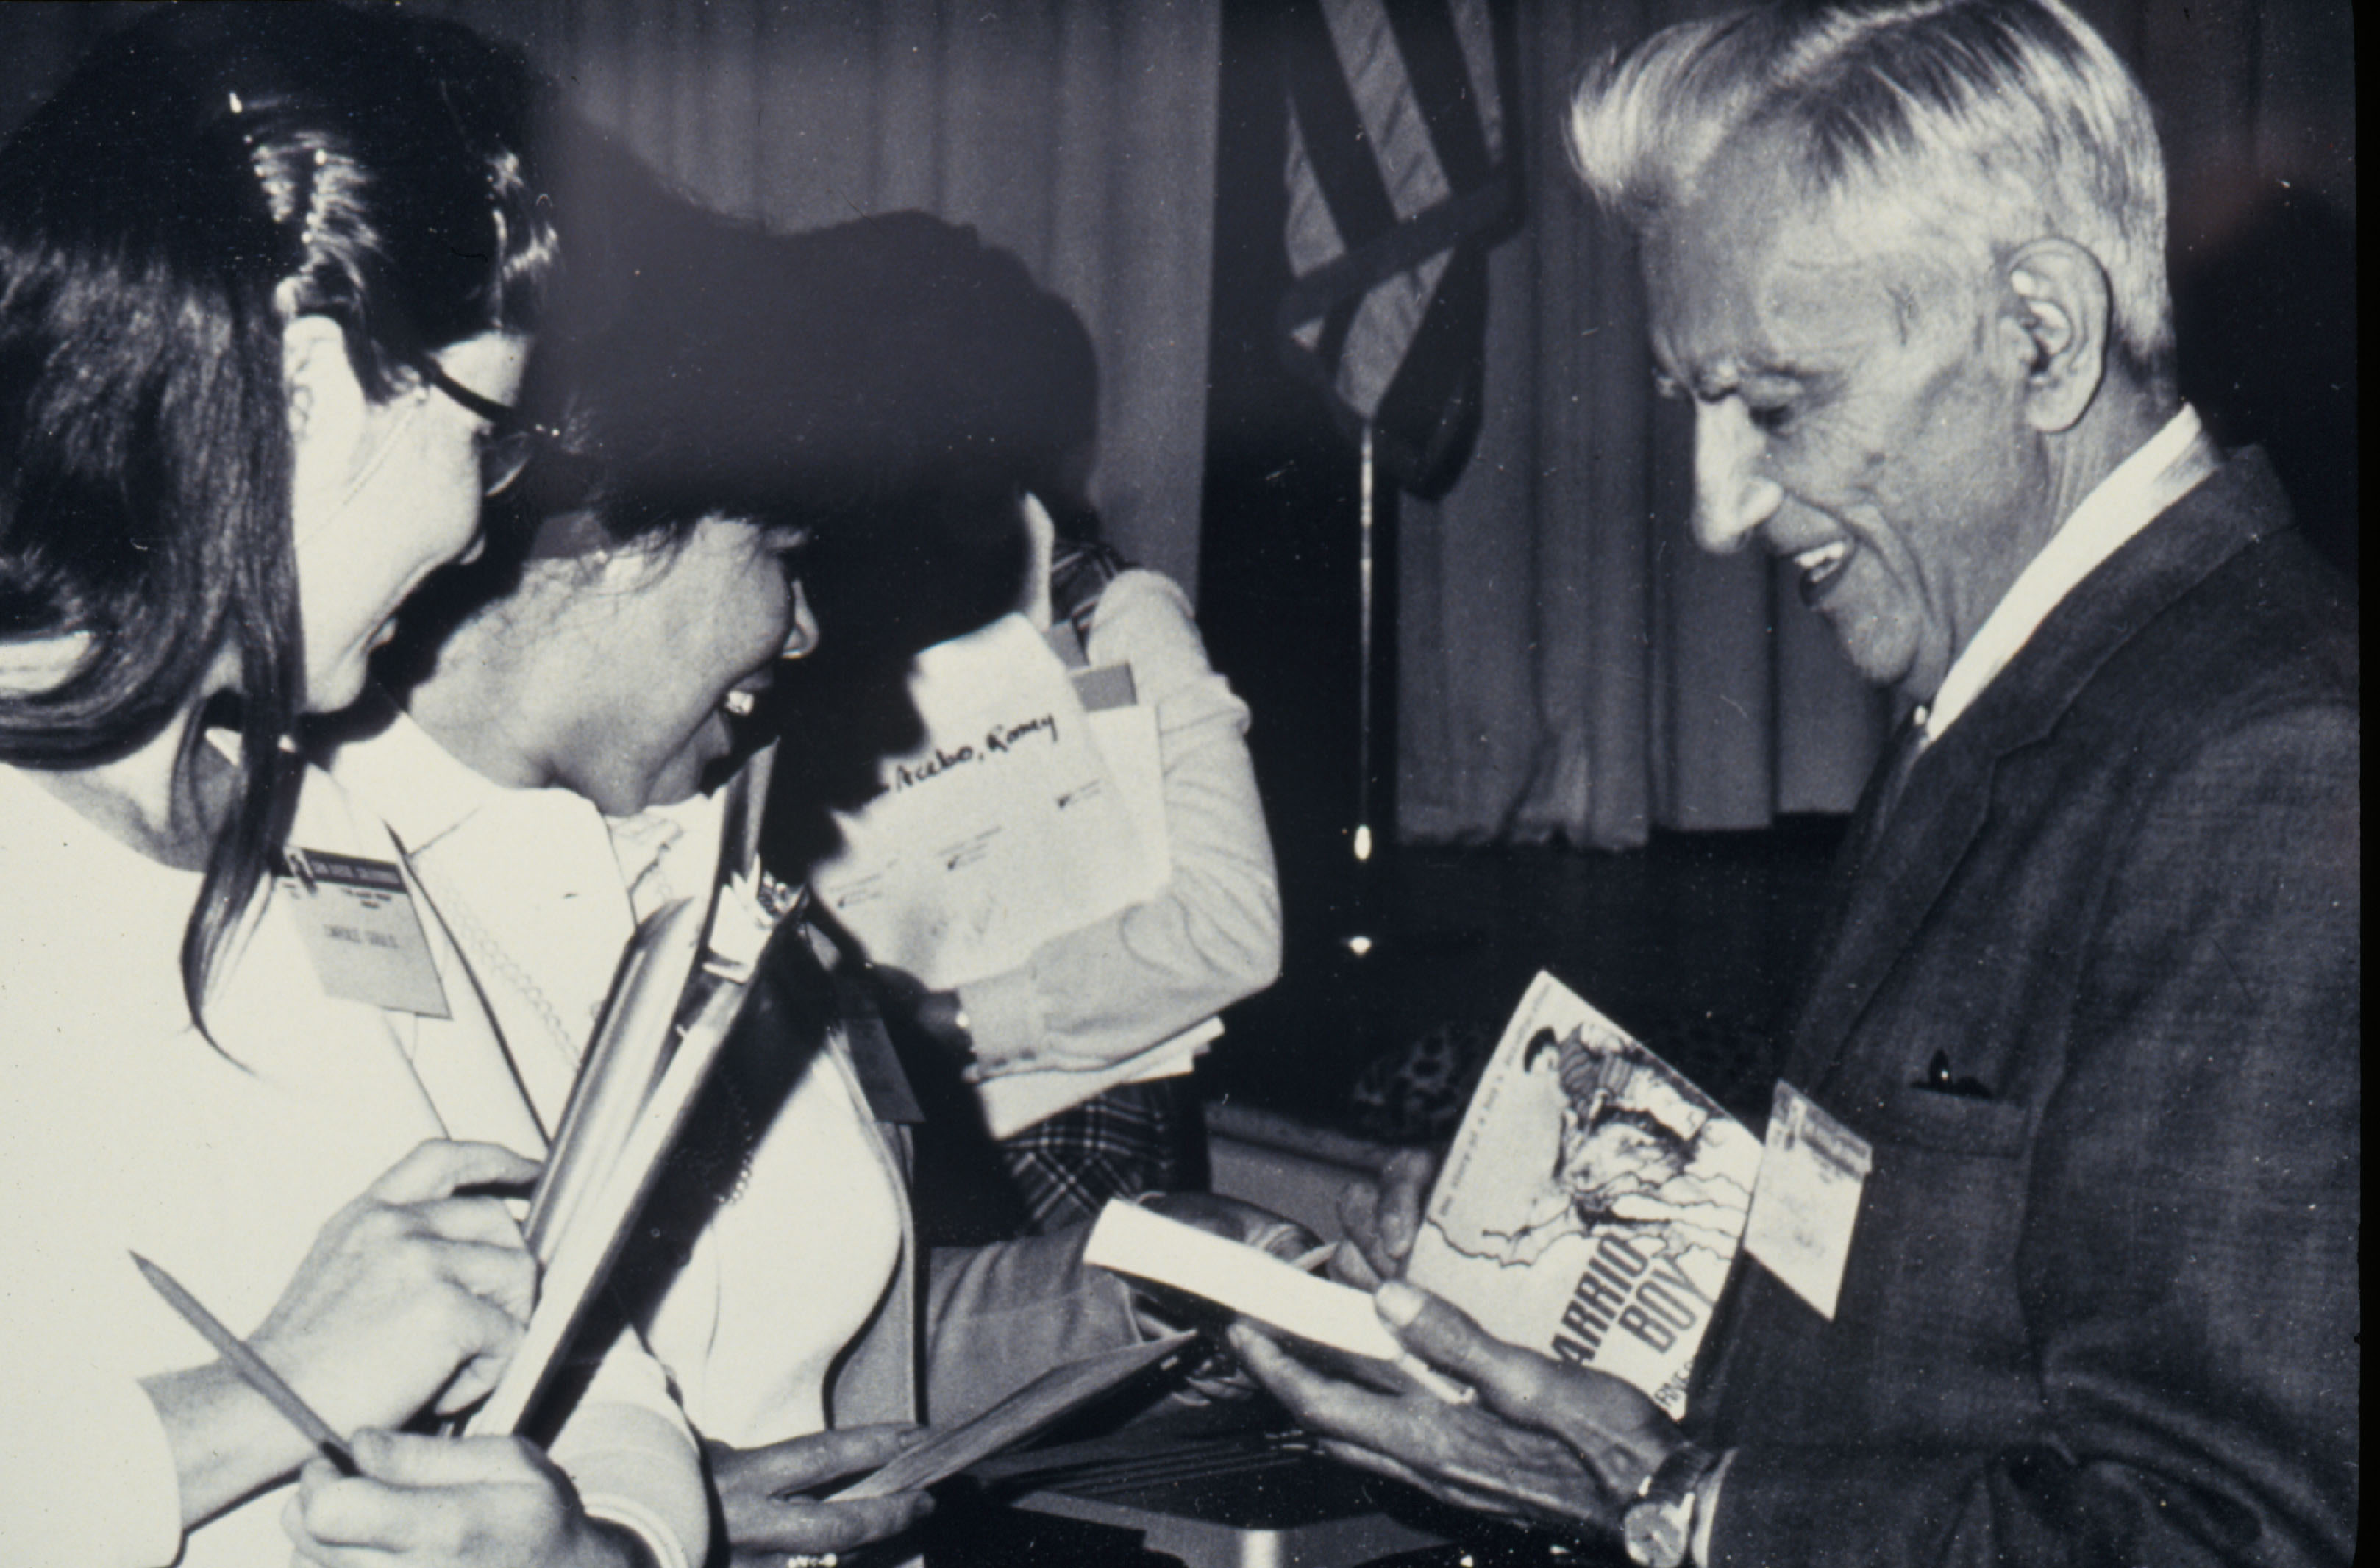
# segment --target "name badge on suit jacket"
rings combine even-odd
[[[1824,1317],[1832,1322],[1865,1180],[1872,1168],[1871,1146],[1788,1083],[1778,1081],[1766,1143],[1743,1235],[1742,1247]]]

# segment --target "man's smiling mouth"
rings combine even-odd
[[[1815,607],[1824,596],[1829,585],[1839,577],[1851,557],[1854,547],[1850,541],[1838,540],[1794,554],[1792,561],[1802,575],[1799,585],[1800,595],[1805,604]]]

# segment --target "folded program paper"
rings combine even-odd
[[[501,1377],[466,1428],[473,1435],[513,1434],[529,1417],[601,1290],[738,1017],[765,942],[806,940],[801,923],[774,921],[753,899],[754,880],[739,874],[719,888],[710,942],[688,975],[669,963],[636,961],[648,943],[645,930],[625,961],[605,1016],[627,1038],[616,1044],[598,1043],[548,1162],[561,1175],[534,1193],[526,1228],[541,1265],[539,1300]],[[646,924],[659,949],[684,942],[686,930],[701,930],[706,906],[683,900],[656,913]],[[588,1076],[597,1077],[601,1095],[583,1092]]]
[[[706,911],[702,903],[682,898],[665,906],[642,922],[622,958],[593,1041],[572,1090],[531,1201],[526,1228],[528,1241],[541,1268],[552,1267],[559,1237],[590,1199],[601,1191],[675,1042],[669,1026],[698,954]]]
[[[858,812],[838,815],[845,847],[813,873],[814,886],[874,961],[905,970],[932,989],[947,990],[1017,967],[1043,942],[1148,900],[1170,875],[1162,841],[1146,831],[1148,813],[1118,780],[1065,668],[1030,625],[1012,614],[968,636],[929,648],[916,660],[908,689],[927,733],[917,749],[882,763],[881,792]],[[1135,709],[1104,722],[1122,757]],[[1130,748],[1123,774],[1147,782],[1146,747]]]

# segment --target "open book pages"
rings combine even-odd
[[[930,1486],[1017,1443],[1192,1343],[1196,1333],[1184,1331],[1101,1353],[1054,1367],[977,1416],[954,1426],[937,1429],[882,1467],[836,1493],[834,1501],[857,1501]]]
[[[881,792],[858,812],[838,815],[844,848],[812,872],[813,886],[873,961],[905,970],[932,989],[946,990],[1016,968],[1041,944],[1153,897],[1171,874],[1161,836],[1151,834],[1149,804],[1128,797],[1064,666],[1024,618],[1014,614],[917,655],[908,687],[926,731],[917,749],[882,763]],[[1149,769],[1128,760],[1122,773],[1146,794]]]
[[[1095,1224],[1084,1253],[1086,1262],[1120,1273],[1187,1291],[1299,1339],[1371,1359],[1397,1362],[1406,1355],[1377,1316],[1370,1295],[1306,1272],[1258,1248],[1177,1222],[1129,1202],[1110,1200]]]
[[[1762,1154],[1762,1143],[1698,1088],[1553,978],[1541,973],[1529,989],[1481,1079],[1432,1193],[1408,1268],[1408,1278],[1459,1306],[1504,1341],[1620,1377],[1647,1393],[1674,1417],[1682,1415],[1694,1360],[1741,1239]]]

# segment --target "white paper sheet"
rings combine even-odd
[[[1186,1075],[1223,1029],[1220,1019],[1210,1019],[1105,1068],[1087,1072],[1052,1069],[1027,1070],[990,1078],[976,1086],[990,1136],[1002,1139],[1123,1083],[1151,1081]]]
[[[946,990],[1017,967],[1043,942],[1148,900],[1171,874],[1161,838],[1152,845],[1137,808],[1103,755],[1064,667],[1028,624],[1013,614],[971,635],[925,650],[914,666],[909,687],[928,733],[917,750],[882,765],[884,792],[859,812],[840,817],[845,848],[812,875],[818,892],[877,962],[906,970],[932,989]],[[1133,720],[1108,725],[1121,734]]]

